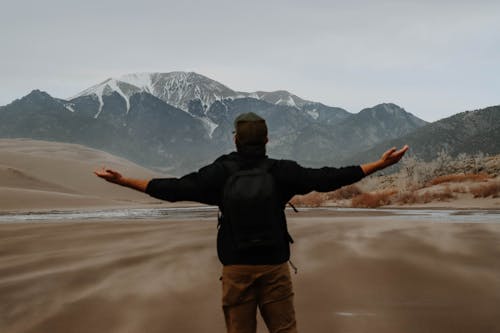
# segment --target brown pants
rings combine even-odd
[[[231,265],[223,267],[222,281],[223,289],[223,308],[228,333],[256,333],[256,313],[258,308],[270,333],[297,333],[293,297],[292,283],[288,263],[278,265]]]

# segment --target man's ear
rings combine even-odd
[[[265,144],[267,144],[269,140],[268,139],[267,135],[265,139]]]

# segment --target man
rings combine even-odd
[[[284,211],[285,206],[294,195],[308,193],[312,191],[327,192],[358,181],[367,175],[398,162],[407,150],[408,145],[397,151],[393,148],[384,153],[378,161],[361,165],[341,168],[304,168],[293,161],[268,159],[265,147],[268,141],[267,126],[264,119],[253,113],[244,113],[235,118],[235,142],[237,151],[220,157],[213,163],[183,177],[146,180],[128,178],[113,170],[105,169],[95,171],[96,175],[110,182],[145,192],[154,197],[169,201],[195,201],[206,204],[219,206],[222,216],[217,237],[217,253],[222,264],[223,306],[227,332],[252,333],[256,332],[256,312],[258,308],[270,332],[297,332],[293,302],[292,284],[288,264],[290,253],[289,243],[293,241],[288,233]],[[229,223],[225,218],[234,207],[226,207],[232,203],[223,195],[229,191],[227,184],[242,170],[258,170],[265,169],[262,173],[250,171],[249,175],[271,174],[272,184],[270,188],[276,199],[278,212],[273,221],[278,236],[272,246],[268,246],[244,248],[240,247],[235,232],[238,221]],[[255,210],[261,210],[267,203],[263,203]]]

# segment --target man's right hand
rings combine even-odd
[[[103,167],[103,168],[95,170],[94,174],[101,178],[102,178],[109,182],[122,185],[121,180],[123,179],[122,175],[118,172],[114,170]]]
[[[124,177],[118,172],[114,170],[103,167],[103,168],[95,170],[94,174],[103,179],[109,182],[123,186],[127,187],[143,192],[145,192],[149,183],[150,179],[136,179],[132,178]]]

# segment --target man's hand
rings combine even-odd
[[[366,176],[374,172],[385,168],[399,162],[409,148],[407,144],[404,147],[398,150],[394,147],[386,151],[378,161],[365,164],[361,165],[361,167]]]
[[[103,179],[109,182],[123,186],[128,187],[145,193],[150,180],[146,179],[136,179],[124,177],[118,172],[114,170],[103,167],[103,168],[95,170],[94,174]]]
[[[114,170],[105,168],[106,167],[102,167],[99,171],[99,169],[94,171],[94,174],[101,178],[102,178],[109,182],[117,184],[121,184],[122,176],[120,173]]]
[[[399,162],[409,148],[409,147],[410,146],[406,145],[404,147],[399,150],[396,150],[396,146],[388,150],[384,153],[380,159],[381,169],[385,168]]]

